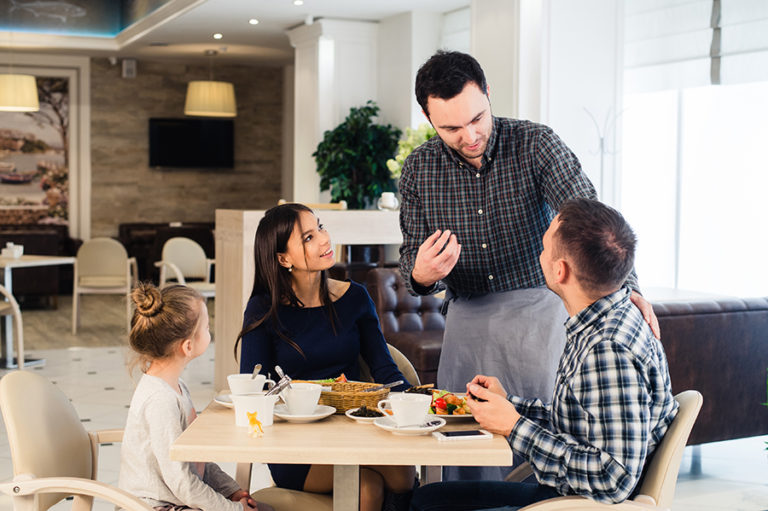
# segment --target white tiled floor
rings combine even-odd
[[[768,437],[756,437],[735,441],[707,444],[701,447],[701,474],[695,475],[690,472],[691,453],[689,447],[684,458],[672,511],[768,511],[768,452],[764,449]],[[127,349],[119,347],[97,347],[34,351],[28,356],[46,358],[46,365],[31,369],[49,378],[70,397],[87,429],[123,428],[133,388],[133,384],[126,368]],[[191,363],[183,376],[189,387],[197,409],[202,410],[215,395],[213,384],[213,344],[208,352]],[[100,456],[99,479],[104,482],[115,484],[118,478],[119,458],[119,444],[101,447]],[[4,426],[0,425],[0,481],[12,478],[12,466]],[[252,490],[270,484],[269,476],[262,466],[257,465],[252,482]],[[10,511],[11,505],[8,498],[0,497],[0,511]],[[97,502],[96,511],[112,511],[112,506]],[[234,471],[234,465],[222,465],[231,475]],[[68,505],[61,503],[53,509],[68,509]]]

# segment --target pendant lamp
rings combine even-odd
[[[188,85],[184,113],[191,116],[220,117],[236,117],[236,104],[233,84],[228,82],[213,81],[212,60],[209,67],[209,81],[190,81]],[[218,52],[214,50],[208,50],[204,53],[212,59]]]
[[[0,111],[21,112],[39,111],[39,107],[38,92],[35,77],[31,75],[15,74],[0,74]]]

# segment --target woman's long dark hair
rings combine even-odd
[[[285,304],[295,307],[305,306],[296,295],[292,287],[292,276],[288,269],[279,264],[277,254],[287,252],[287,245],[295,226],[299,224],[301,212],[314,213],[309,207],[298,203],[287,203],[269,209],[260,221],[255,235],[254,248],[255,271],[253,288],[250,297],[270,297],[270,306],[265,315],[246,325],[239,334],[234,345],[234,353],[236,361],[239,342],[245,335],[270,319],[277,335],[304,356],[303,350],[285,334],[277,313],[278,305]],[[333,307],[328,286],[327,271],[323,270],[320,277],[320,297],[322,305],[328,308],[330,318],[333,326]]]

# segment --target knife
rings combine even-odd
[[[365,389],[361,392],[371,392],[378,391],[380,390],[389,388],[403,384],[405,382],[402,380],[397,380],[397,381]]]

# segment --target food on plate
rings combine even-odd
[[[363,405],[356,410],[349,414],[358,417],[382,417],[383,415],[381,412],[375,409],[368,408],[366,405]]]
[[[431,384],[427,384],[416,386],[410,387],[403,392],[407,393],[413,393],[420,394],[431,395],[433,390],[434,384],[430,383]]]
[[[433,389],[432,394],[432,401],[429,413],[437,415],[466,415],[471,414],[471,412],[465,398],[444,390]]]
[[[344,373],[341,374],[341,375],[335,378],[329,378],[318,380],[305,380],[314,383],[318,383],[316,384],[326,385],[334,383],[344,383],[348,381]],[[306,381],[304,380],[296,380],[297,382],[302,381]]]

